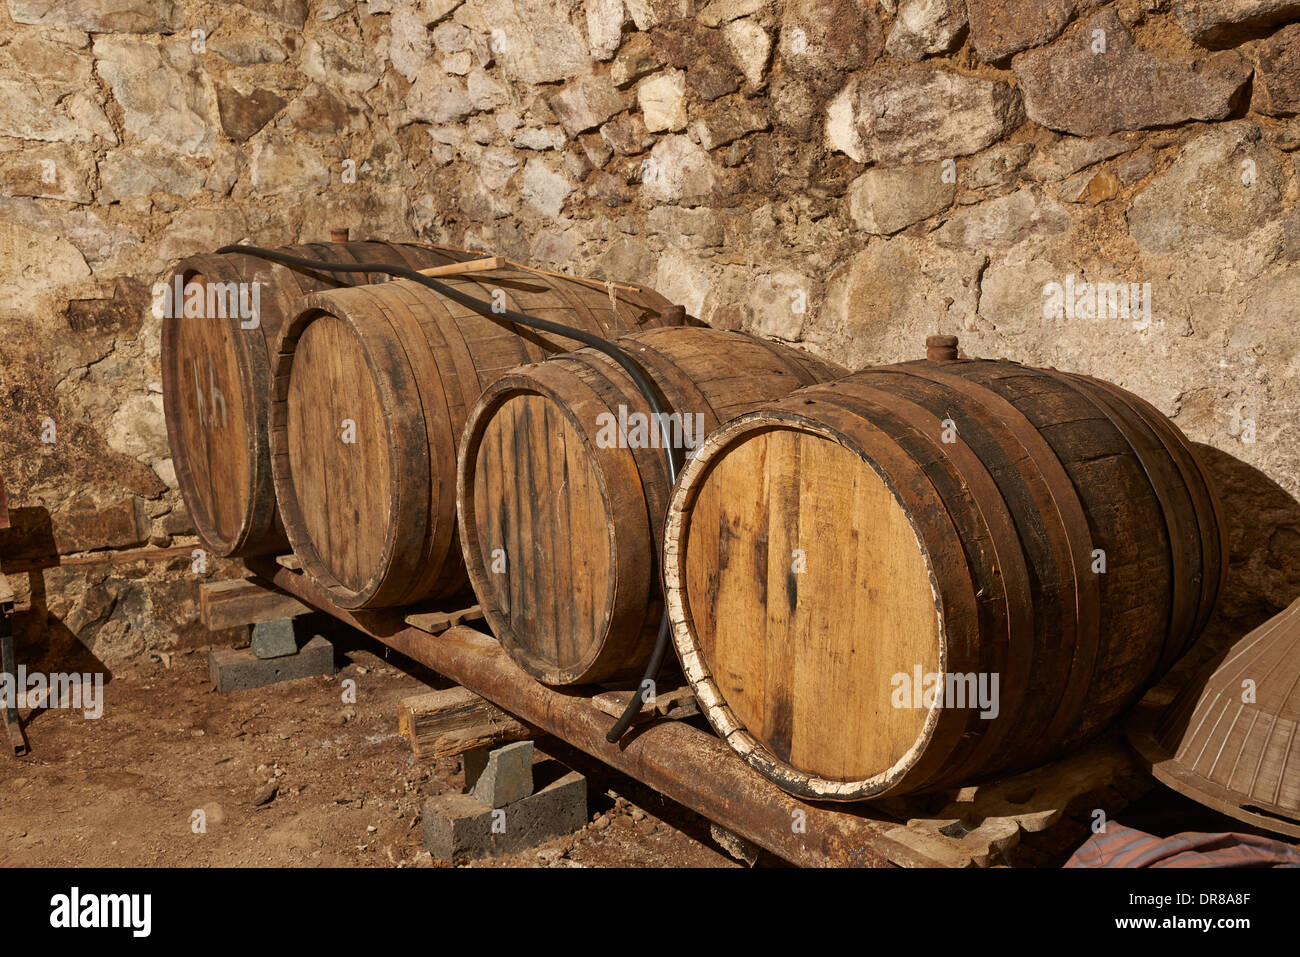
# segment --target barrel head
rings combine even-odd
[[[299,340],[289,383],[287,443],[296,514],[289,527],[302,533],[295,537],[295,550],[308,549],[313,560],[344,589],[361,593],[371,587],[391,542],[394,494],[388,414],[362,345],[347,324],[334,316],[323,315],[308,325]]]
[[[204,274],[194,274],[185,287],[193,292],[174,311],[180,315],[164,317],[164,409],[176,471],[186,505],[205,544],[218,554],[227,555],[236,551],[249,535],[259,424],[256,417],[253,361],[265,362],[263,335],[259,328],[242,329],[239,319],[218,314],[202,291],[210,287]]]
[[[931,708],[913,697],[927,675],[942,672],[941,628],[926,553],[902,506],[869,464],[830,438],[787,427],[746,433],[717,456],[699,479],[684,548],[684,614],[693,624],[699,658],[735,717],[775,759],[798,771],[832,781],[859,781],[886,774],[922,740]]]
[[[495,630],[517,660],[531,673],[553,679],[561,675],[570,680],[582,675],[600,652],[609,626],[618,558],[614,549],[610,502],[588,441],[554,401],[543,395],[520,393],[504,401],[484,426],[474,465],[474,496],[482,517],[473,528],[485,571],[480,599],[490,610]]]

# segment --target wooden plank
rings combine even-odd
[[[228,581],[200,584],[200,601],[201,621],[209,630],[214,631],[302,615],[313,611],[310,607],[292,596],[273,589],[260,579],[239,579]]]
[[[276,561],[280,566],[289,570],[297,572],[302,570],[302,561],[295,555],[291,554],[281,555],[276,557]]]
[[[399,732],[410,742],[415,758],[433,759],[458,755],[475,748],[531,738],[535,731],[465,687],[455,687],[406,698],[399,703]]]
[[[431,634],[439,634],[455,626],[483,617],[481,606],[476,604],[467,608],[448,612],[441,611],[409,614],[405,618],[405,624]]]
[[[1134,796],[1155,786],[1133,754],[1114,735],[1053,764],[987,784],[958,790],[954,800],[936,813],[909,813],[908,808],[920,802],[907,797],[884,802],[890,811],[908,818],[907,824],[891,831],[889,836],[950,867],[985,867],[1004,862],[1006,853],[1019,844],[1023,835],[1046,831],[1062,820],[1071,801],[1080,795],[1111,790],[1116,795]],[[1100,809],[1112,819],[1129,801],[1121,806],[1111,803]]]
[[[657,718],[680,720],[700,714],[693,692],[688,685],[663,691],[657,691],[653,707],[643,707],[634,720],[635,725]],[[616,717],[620,717],[634,694],[639,693],[632,690],[609,690],[595,696],[592,700],[596,707],[606,714]]]
[[[8,563],[8,568],[11,573],[34,571],[57,567],[92,565],[123,565],[141,561],[164,561],[183,556],[189,556],[200,546],[192,545],[163,547],[148,547],[118,551],[104,551],[75,557],[53,556],[29,561],[19,560]]]
[[[496,256],[480,259],[417,270],[424,276],[436,277],[461,274],[471,272],[487,271],[501,268],[508,264],[508,260]]]

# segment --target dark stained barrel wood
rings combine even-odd
[[[417,283],[402,281],[311,294],[280,337],[275,366],[275,397],[270,409],[273,476],[286,532],[306,574],[340,606],[350,608],[395,606],[448,597],[469,589],[456,532],[456,458],[466,416],[484,388],[509,369],[578,347],[576,340],[519,330],[508,321],[489,319]],[[664,322],[671,303],[649,290],[619,285],[612,303],[606,286],[511,267],[437,277],[481,301],[611,338]]]
[[[662,612],[659,554],[670,484],[662,434],[631,377],[610,358],[591,348],[514,371],[493,383],[470,414],[461,449],[458,494],[462,541],[470,578],[493,633],[520,666],[546,684],[569,685],[631,677],[643,670],[655,641]],[[698,328],[662,328],[619,340],[659,388],[670,423],[669,443],[687,453],[724,420],[804,386],[843,375],[847,371],[793,349],[738,333]]]
[[[663,570],[674,639],[685,672],[710,722],[750,764],[792,793],[847,801],[973,782],[1042,763],[1094,736],[1133,703],[1190,645],[1214,610],[1227,566],[1223,517],[1211,480],[1182,433],[1151,406],[1109,382],[1002,361],[939,359],[870,369],[763,406],[716,431],[684,471],[670,505]],[[920,675],[965,675],[997,677],[996,714],[952,700],[907,700]],[[790,555],[797,551],[806,567],[792,575]]]
[[[199,313],[164,318],[162,328],[162,377],[165,417],[178,485],[200,536],[210,550],[225,557],[286,552],[289,547],[278,516],[270,465],[266,411],[271,392],[270,354],[281,328],[305,293],[391,278],[381,273],[329,274],[289,268],[245,254],[210,254],[191,257],[178,263],[165,279],[170,283],[177,274],[184,283],[258,283],[260,324],[246,330],[238,317],[207,316],[207,296]],[[286,253],[338,263],[383,262],[423,269],[478,258],[483,254],[458,249],[379,242],[312,244],[282,249]]]

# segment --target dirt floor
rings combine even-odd
[[[397,732],[398,700],[446,683],[404,660],[386,662],[384,649],[360,639],[356,648],[341,648],[338,675],[297,680],[272,687],[223,695],[211,691],[204,650],[117,670],[104,686],[105,709],[98,721],[61,709],[39,711],[25,723],[31,755],[16,759],[0,754],[0,866],[448,866],[423,851],[420,812],[425,798],[464,789],[460,759],[418,762]],[[588,776],[589,824],[580,832],[514,855],[465,865],[495,867],[741,867],[712,841],[708,822],[615,772],[561,749],[563,758]],[[356,680],[357,704],[343,704],[342,679]],[[202,809],[207,833],[193,833],[194,811]],[[549,743],[538,742],[540,760]]]
[[[51,709],[23,715],[31,754],[17,759],[0,753],[0,867],[61,865],[117,867],[305,866],[448,867],[424,851],[420,812],[427,797],[464,791],[462,760],[417,761],[397,729],[399,699],[451,683],[354,630],[331,621],[327,633],[334,644],[338,674],[221,695],[209,683],[206,647],[140,660],[114,672],[105,680],[103,717],[88,721],[79,710]],[[582,830],[523,852],[494,859],[455,863],[473,867],[744,867],[718,845],[706,819],[562,743],[545,736],[537,741],[537,760],[558,759],[588,777],[588,823]],[[1148,780],[1140,797],[1120,814],[1121,823],[1164,836],[1182,831],[1266,833],[1216,813]],[[1072,800],[1061,822],[1040,834],[1024,834],[1002,862],[1024,867],[1060,867],[1088,837],[1091,809],[1114,806],[1115,794],[1088,792]],[[66,647],[26,648],[19,644],[20,662],[70,661]],[[344,678],[355,681],[356,704],[344,702]],[[784,862],[762,852],[756,865],[784,867]],[[204,827],[195,828],[196,812],[202,811]],[[93,670],[64,663],[59,670]],[[950,798],[939,794],[935,810]]]

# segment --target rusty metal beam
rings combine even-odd
[[[435,636],[406,625],[401,610],[348,611],[335,606],[300,573],[279,566],[274,558],[248,558],[248,568],[277,587],[368,634],[397,651],[455,681],[523,721],[548,732],[790,862],[802,866],[937,866],[937,862],[886,835],[900,824],[874,816],[862,805],[829,806],[810,803],[790,796],[747,766],[717,737],[681,721],[664,720],[633,728],[617,746],[604,740],[615,719],[598,709],[589,697],[544,686],[516,666],[495,639],[462,625]]]
[[[2,570],[0,570],[0,674],[9,676],[14,696],[12,700],[0,701],[0,735],[6,744],[7,750],[14,755],[23,756],[29,751],[17,708],[17,673],[11,617],[13,609],[13,597]]]

